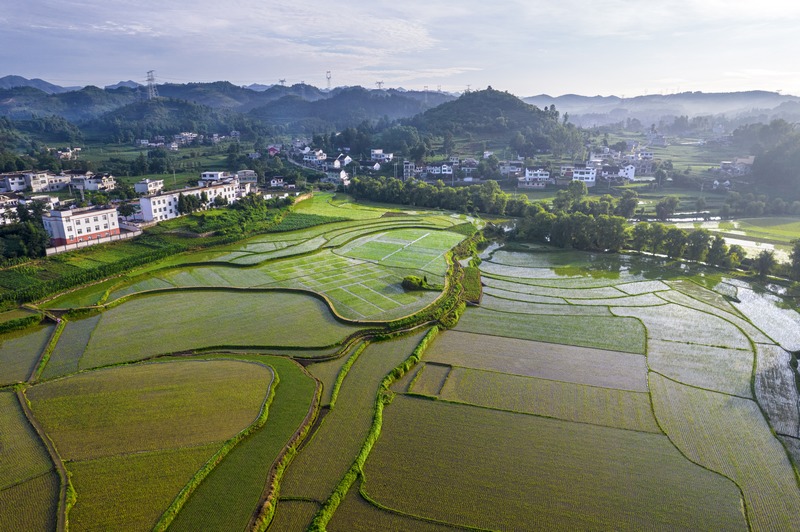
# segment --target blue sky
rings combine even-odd
[[[0,73],[42,78],[60,85],[108,84],[130,79],[144,83],[145,73],[154,69],[158,82],[227,81],[237,84],[299,82],[325,87],[325,71],[331,71],[333,85],[361,85],[373,88],[378,80],[390,87],[460,91],[491,86],[522,96],[539,94],[634,95],[695,90],[723,92],[757,89],[800,95],[800,2],[771,0],[659,0],[500,0],[493,2],[424,0],[338,0],[334,2],[270,0],[121,1],[117,0],[5,0],[0,16]]]

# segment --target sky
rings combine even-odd
[[[329,72],[332,86],[397,87],[457,92],[489,86],[521,96],[570,94],[631,96],[692,91],[717,92],[764,90],[800,95],[800,3],[795,0],[497,0],[493,2],[470,0],[348,0],[299,2],[284,0],[137,0],[3,0],[0,15],[0,75],[18,75],[66,86],[93,84],[102,87],[125,79],[145,83],[147,71],[154,70],[157,83],[228,81],[238,85],[304,82],[324,89]]]

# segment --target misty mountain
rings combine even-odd
[[[104,89],[108,90],[112,90],[124,87],[132,89],[137,89],[144,86],[139,83],[132,80],[128,80],[126,81],[121,81],[115,84],[105,86]]]
[[[21,87],[29,87],[37,89],[48,94],[57,94],[80,89],[80,87],[62,87],[37,78],[29,79],[20,76],[12,75],[8,75],[0,78],[0,89],[11,89]]]
[[[327,94],[327,98],[310,101],[294,95],[284,97],[252,110],[248,115],[271,125],[280,125],[292,130],[311,132],[345,128],[354,126],[364,121],[374,121],[384,118],[391,120],[412,117],[453,97],[439,93],[418,93],[410,92],[402,93],[391,90],[370,90],[360,87],[336,88]]]
[[[764,91],[748,91],[744,92],[720,93],[687,92],[667,95],[649,95],[626,98],[615,96],[583,96],[571,94],[556,97],[541,95],[524,98],[525,102],[542,107],[553,105],[563,113],[569,113],[571,122],[586,127],[609,124],[635,118],[646,125],[659,122],[662,118],[680,116],[710,116],[725,115],[730,118],[764,115],[769,118],[783,118],[782,114],[786,109],[781,107],[783,103],[800,101],[799,97]]]

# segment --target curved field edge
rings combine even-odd
[[[435,338],[439,331],[438,326],[433,326],[423,338],[408,358],[383,379],[376,397],[373,423],[369,433],[362,446],[361,450],[349,470],[331,495],[316,514],[309,527],[310,531],[324,531],[340,503],[343,501],[352,485],[362,473],[364,464],[380,434],[384,407],[391,402],[394,394],[389,388],[393,383],[401,378],[417,364],[428,345]]]
[[[197,487],[211,472],[231,451],[237,444],[265,425],[267,420],[270,406],[275,396],[275,389],[279,381],[279,377],[272,367],[262,364],[269,369],[272,375],[268,392],[265,398],[258,416],[254,423],[250,425],[225,442],[222,446],[203,466],[193,477],[185,487],[181,490],[156,524],[153,530],[164,531],[174,519],[177,514]]]

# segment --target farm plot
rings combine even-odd
[[[115,528],[123,525],[139,529],[152,526],[180,489],[223,442],[251,424],[257,417],[272,381],[272,370],[259,364],[220,360],[164,362],[104,369],[46,382],[30,388],[27,393],[33,411],[67,462],[79,500],[73,510],[77,519],[88,527]],[[125,512],[113,511],[125,507]]]
[[[580,315],[587,316],[613,316],[606,306],[582,306],[562,304],[540,303],[530,303],[507,298],[498,297],[486,292],[482,298],[480,306],[485,309],[519,314],[549,315],[572,316]]]
[[[629,307],[611,307],[612,313],[617,316],[640,319],[647,329],[648,338],[663,340],[737,349],[750,349],[750,343],[747,337],[734,325],[718,317],[674,304],[668,304],[663,306],[651,308]]]
[[[729,313],[742,317],[741,313],[719,293],[707,289],[696,283],[686,279],[667,281],[667,283],[671,288],[723,311]]]
[[[733,313],[723,311],[714,306],[702,302],[676,290],[659,293],[659,297],[667,301],[688,307],[717,316],[725,320],[730,322],[740,329],[755,342],[768,343],[773,343],[767,336],[748,321],[740,317],[739,312]]]
[[[438,396],[447,382],[451,369],[450,365],[444,365],[433,363],[426,363],[418,370],[413,381],[409,385],[409,391],[418,394],[433,396]]]
[[[380,504],[410,515],[430,518],[448,523],[492,529],[525,530],[533,523],[544,529],[619,529],[674,528],[747,530],[741,513],[739,491],[733,483],[686,460],[663,435],[596,426],[399,396],[385,410],[381,435],[365,465],[365,492]]]
[[[61,455],[68,460],[83,460],[126,453],[160,450],[165,448],[194,446],[227,439],[253,422],[257,416],[272,378],[271,370],[258,364],[230,361],[181,361],[109,368],[46,382],[30,388],[27,393],[33,412],[57,445]]]
[[[317,193],[311,198],[298,203],[296,207],[296,211],[329,216],[340,216],[355,219],[369,219],[381,217],[388,210],[384,208],[374,207],[352,203],[346,200],[339,200],[340,195],[335,194]]]
[[[788,351],[800,351],[800,314],[796,311],[778,307],[780,301],[777,297],[765,294],[759,294],[749,288],[739,287],[738,292],[739,302],[733,304],[740,311],[757,327],[766,333],[769,337]]]
[[[645,329],[639,321],[631,318],[596,316],[559,316],[512,314],[479,308],[466,310],[455,329],[461,331],[498,336],[620,351],[631,353],[644,353],[645,345]]]
[[[373,532],[377,530],[412,530],[416,532],[452,532],[455,527],[445,524],[439,524],[391,511],[382,510],[365,500],[359,492],[361,483],[357,481],[348,492],[345,498],[338,507],[327,527],[330,532]],[[289,530],[289,528],[278,528],[278,530]]]
[[[620,298],[627,296],[627,294],[613,287],[581,288],[570,288],[550,287],[502,280],[489,277],[482,279],[485,284],[490,287],[518,293],[546,297],[576,299],[574,300]]]
[[[455,331],[447,331],[440,334],[424,354],[423,361],[504,373],[638,392],[647,392],[647,370],[645,357],[634,354],[530,341]]]
[[[332,391],[341,370],[351,356],[359,349],[362,344],[358,343],[347,353],[335,359],[314,363],[306,367],[307,371],[322,383],[323,387],[321,401],[321,405],[325,406],[330,404]]]
[[[670,290],[670,287],[660,280],[655,280],[651,281],[643,281],[631,283],[619,284],[615,287],[629,295],[639,295],[661,291]]]
[[[20,405],[16,395],[12,390],[0,390],[0,450],[2,450],[2,460],[0,460],[0,492],[13,486],[42,475],[53,470],[53,465],[47,452],[38,435],[28,421]]]
[[[314,291],[325,295],[330,298],[337,312],[350,319],[388,319],[409,314],[424,307],[434,300],[439,294],[433,291],[419,292],[407,292],[401,288],[402,277],[411,271],[400,270],[346,257],[340,257],[327,250],[310,256],[283,261],[270,265],[269,274],[275,281],[264,286],[298,287]],[[432,277],[432,282],[440,282],[440,276]],[[444,274],[444,260],[443,265],[441,273]]]
[[[399,229],[367,236],[355,240],[335,251],[336,254],[379,263],[385,266],[419,270],[441,275],[446,267],[443,257],[446,252],[462,240],[463,236],[452,232],[421,229]]]
[[[42,379],[50,379],[78,371],[78,364],[97,324],[100,320],[100,314],[79,320],[69,321],[59,337],[58,341],[42,374]]]
[[[650,382],[654,411],[660,425],[673,443],[691,460],[734,481],[742,490],[749,524],[753,530],[796,530],[800,528],[800,515],[796,510],[800,504],[800,490],[791,464],[784,449],[772,433],[757,404],[753,401],[681,385],[656,374],[650,374]]]
[[[313,501],[299,500],[287,500],[281,499],[277,506],[273,520],[270,525],[270,529],[278,531],[298,531],[305,530],[308,526],[321,506],[321,504]]]
[[[319,347],[335,344],[357,329],[337,322],[324,303],[310,296],[295,293],[265,292],[184,291],[139,297],[104,312],[93,334],[80,364],[81,369],[144,358],[150,355],[223,345]],[[298,324],[303,324],[304,335],[297,335]]]
[[[26,381],[34,369],[41,354],[47,345],[54,328],[54,325],[39,325],[33,327],[0,335],[0,386]]]
[[[302,423],[310,408],[317,384],[303,372],[299,365],[287,359],[272,357],[252,357],[273,367],[279,377],[276,393],[270,406],[266,424],[254,434],[239,443],[196,489],[170,526],[170,530],[244,530],[259,501],[267,481],[267,476],[278,455]]]
[[[68,462],[67,466],[78,495],[77,503],[69,513],[70,530],[93,530],[99,527],[108,530],[136,530],[151,529],[174,498],[198,470],[221,445],[217,443],[194,447],[137,453],[120,456],[110,456],[92,460]]]
[[[687,344],[680,341],[666,341],[651,339],[648,343],[648,365],[652,370],[672,379],[685,384],[722,393],[748,398],[752,397],[750,385],[753,367],[753,352],[749,349],[720,348],[696,344]]]
[[[507,289],[513,287],[507,284],[505,288],[500,288],[496,286],[496,280],[482,275],[481,278],[482,284],[484,285],[482,290],[484,295],[491,295],[500,298],[513,301],[555,305],[567,305],[566,299],[561,298],[535,295],[523,293]]]
[[[409,356],[421,339],[424,332],[392,341],[370,344],[350,369],[341,386],[335,405],[326,416],[312,438],[297,456],[287,471],[281,487],[281,496],[291,498],[308,498],[321,503],[325,501],[348,470],[359,452],[372,424],[376,393],[381,379]]]
[[[55,472],[50,472],[13,486],[0,490],[0,530],[14,531],[35,530],[55,530],[57,523],[59,488],[59,478]]]
[[[796,438],[800,438],[800,402],[796,381],[796,370],[791,366],[792,356],[786,351],[777,345],[756,344],[756,354],[757,360],[755,378],[755,392],[759,403],[764,410],[771,426],[779,434]]]
[[[602,426],[661,434],[651,410],[649,395],[644,392],[632,392],[543,379],[454,367],[441,388],[440,398],[450,401],[497,409]]]

